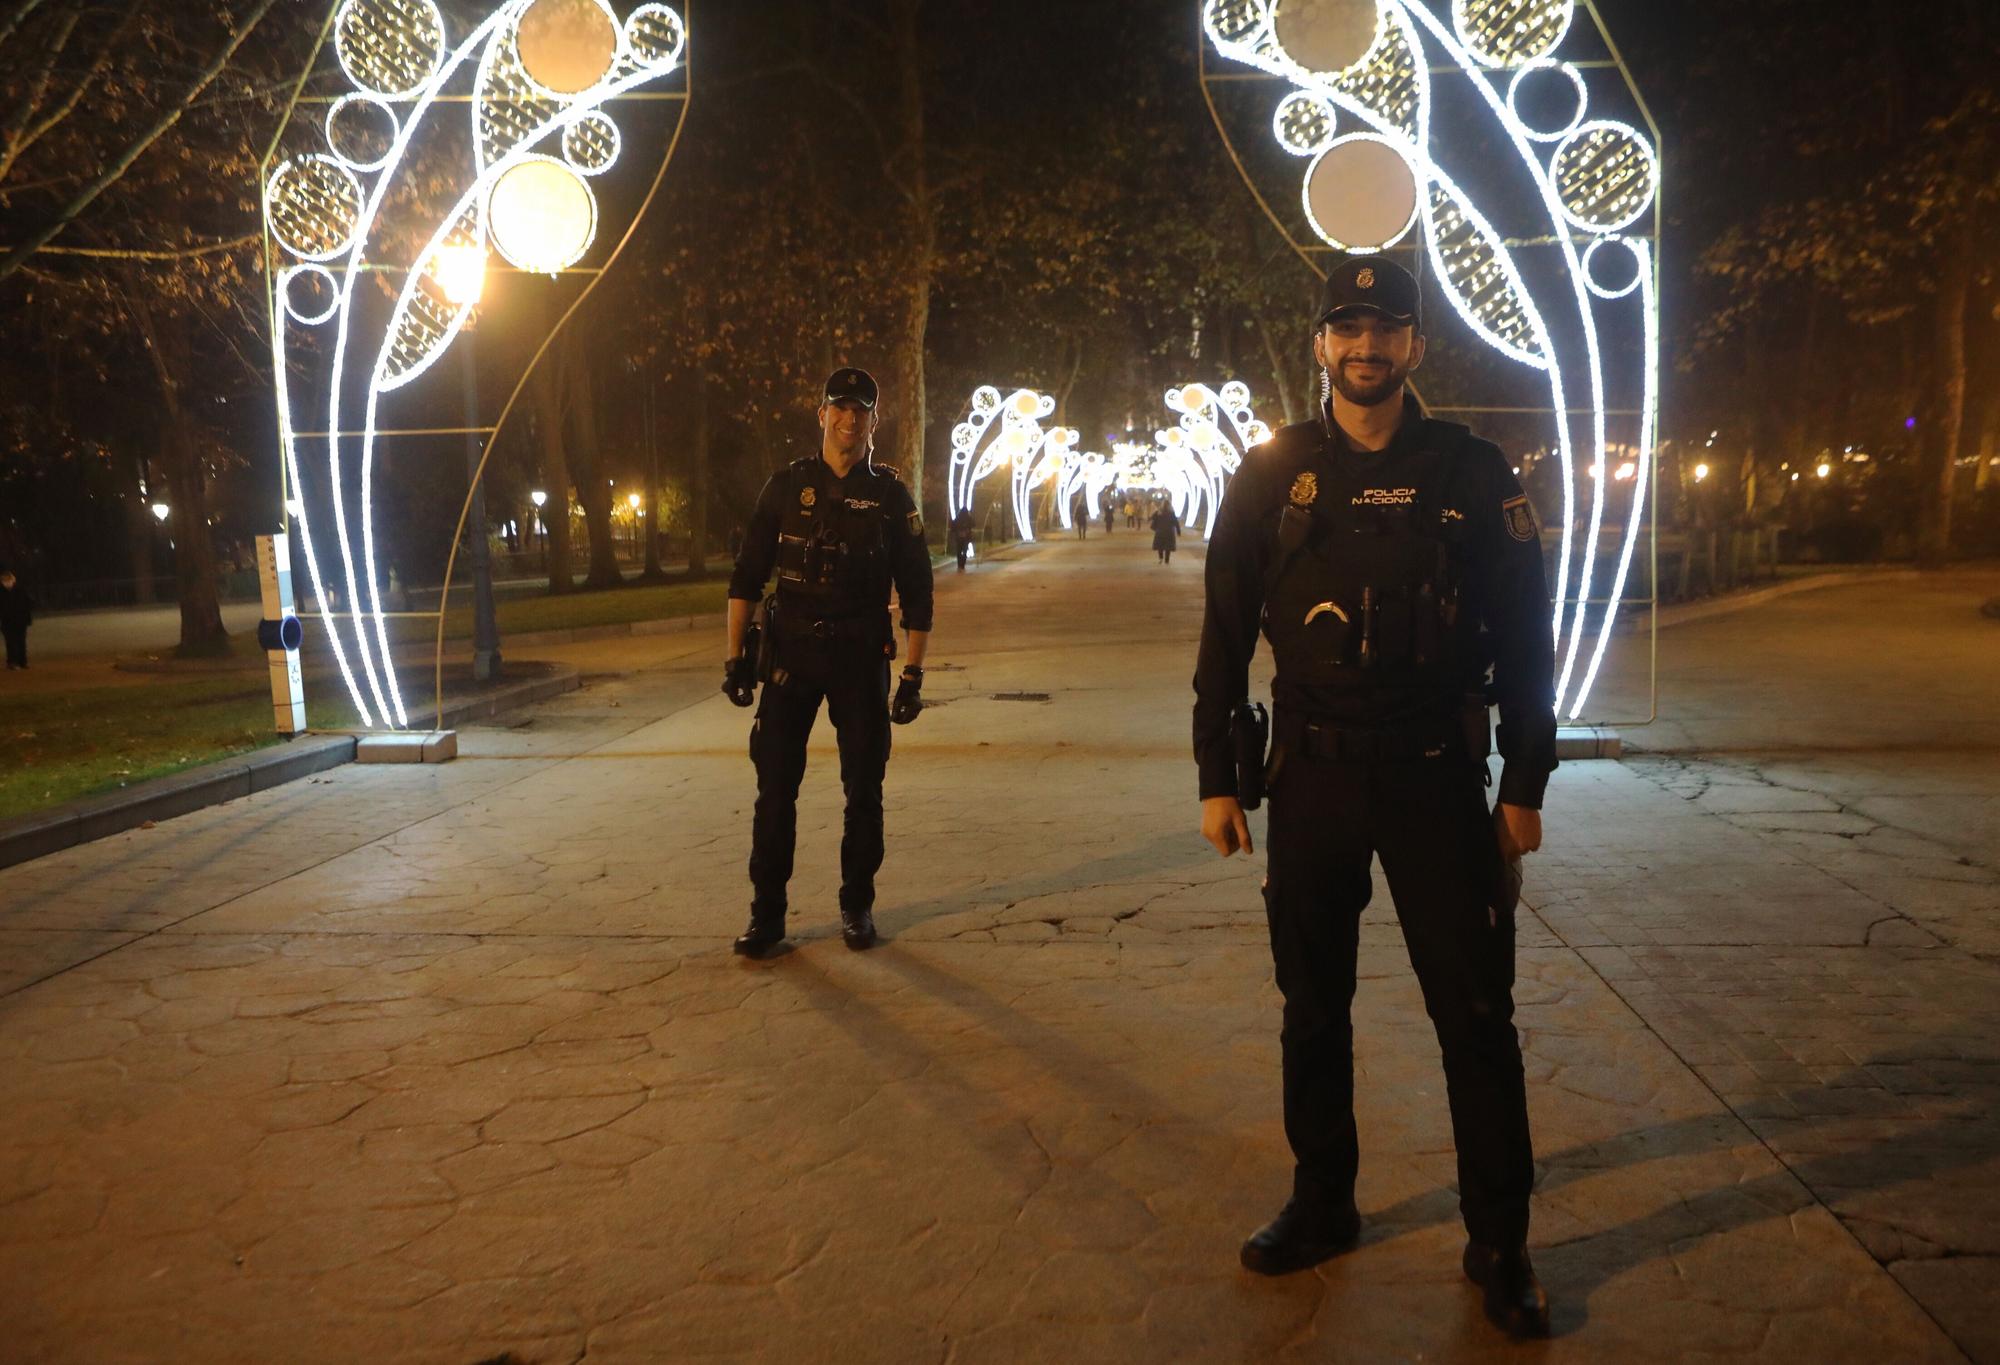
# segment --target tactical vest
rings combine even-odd
[[[1302,461],[1279,518],[1262,623],[1281,679],[1298,686],[1361,694],[1391,689],[1454,695],[1476,675],[1476,625],[1461,601],[1471,547],[1470,505],[1465,498],[1469,430],[1460,426],[1427,420],[1406,454],[1389,463],[1316,452]]]
[[[891,584],[891,499],[897,483],[894,474],[875,470],[873,478],[848,479],[846,492],[821,461],[807,459],[791,466],[793,490],[781,522],[776,565],[777,590],[785,606],[796,606],[805,617],[824,620],[886,610]]]

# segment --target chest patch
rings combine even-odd
[[[848,498],[845,503],[850,510],[867,510],[876,508],[881,505],[878,501]]]
[[[1415,503],[1417,490],[1412,487],[1397,488],[1375,488],[1363,489],[1351,499],[1351,506],[1390,506],[1411,505]]]
[[[1316,474],[1310,471],[1299,473],[1290,490],[1289,499],[1294,506],[1305,507],[1311,506],[1316,500],[1318,495],[1318,486]]]
[[[817,496],[815,488],[809,485],[800,490],[799,499],[801,507],[810,508],[816,504]]]

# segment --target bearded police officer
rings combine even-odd
[[[1250,454],[1226,495],[1209,548],[1194,720],[1204,836],[1225,856],[1252,848],[1242,804],[1266,781],[1271,802],[1265,900],[1277,982],[1284,998],[1282,1045],[1284,1126],[1296,1160],[1291,1200],[1241,1248],[1245,1267],[1273,1275],[1304,1269],[1354,1246],[1359,1234],[1351,1020],[1359,918],[1371,895],[1370,858],[1379,856],[1442,1053],[1468,1242],[1463,1269],[1483,1290],[1487,1315],[1514,1336],[1546,1335],[1549,1308],[1525,1250],[1533,1166],[1512,992],[1518,857],[1540,847],[1540,805],[1554,759],[1552,617],[1534,514],[1500,451],[1460,426],[1428,419],[1404,384],[1424,356],[1415,279],[1387,258],[1355,258],[1338,267],[1324,284],[1312,348],[1332,390],[1316,421],[1288,427]],[[1247,704],[1247,668],[1261,627],[1275,656],[1269,761]],[[1485,804],[1488,699],[1498,703],[1503,774],[1492,813]]]
[[[845,804],[839,906],[845,943],[858,951],[874,945],[874,878],[883,858],[883,783],[890,746],[889,723],[906,724],[917,715],[934,596],[930,558],[920,514],[897,472],[870,459],[879,418],[877,383],[861,369],[843,368],[828,378],[819,412],[821,453],[792,464],[766,482],[746,530],[729,588],[728,645],[723,690],[738,707],[752,704],[757,681],[765,684],[749,741],[758,783],[749,869],[754,891],[749,926],[733,945],[738,954],[759,958],[783,940],[795,846],[797,793],[804,773],[807,741],[823,699],[836,731]],[[887,683],[896,647],[887,605],[892,584],[901,608],[909,655],[892,703]],[[778,588],[765,605],[759,650],[745,652],[754,608],[775,568]]]

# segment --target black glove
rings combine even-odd
[[[747,708],[753,704],[755,691],[755,661],[747,656],[740,656],[725,662],[725,675],[721,689],[734,705]]]
[[[904,669],[890,708],[890,717],[893,723],[901,725],[909,723],[916,718],[923,706],[920,695],[923,671],[920,667],[912,665]]]

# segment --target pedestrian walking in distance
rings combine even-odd
[[[0,637],[4,637],[6,670],[28,669],[26,642],[27,634],[33,618],[33,601],[10,568],[0,567]]]
[[[1315,421],[1287,427],[1249,454],[1223,500],[1205,563],[1205,617],[1196,670],[1194,724],[1204,835],[1224,856],[1252,850],[1242,799],[1269,790],[1267,920],[1282,1008],[1283,1124],[1296,1161],[1290,1200],[1241,1247],[1242,1264],[1266,1275],[1298,1271],[1342,1253],[1358,1240],[1351,1002],[1355,991],[1358,920],[1371,895],[1370,861],[1379,857],[1442,1055],[1467,1243],[1461,1263],[1491,1320],[1513,1336],[1547,1335],[1549,1305],[1526,1252],[1533,1159],[1512,994],[1519,857],[1540,847],[1543,790],[1555,765],[1551,620],[1537,521],[1501,451],[1461,426],[1428,419],[1405,385],[1424,356],[1415,280],[1389,259],[1360,257],[1337,266],[1323,285],[1311,344],[1331,390]],[[1261,714],[1248,708],[1247,670],[1261,625],[1274,653],[1272,751],[1265,761]],[[1489,697],[1498,703],[1503,770],[1493,812],[1486,805]]]
[[[963,508],[949,520],[950,546],[956,560],[957,572],[964,574],[973,543],[975,531],[973,518],[969,508]]]
[[[879,419],[877,383],[860,369],[842,368],[827,379],[818,411],[822,449],[770,477],[758,499],[730,580],[724,691],[737,707],[759,702],[749,741],[757,782],[749,868],[753,895],[748,929],[733,944],[738,954],[759,958],[784,940],[796,834],[796,799],[806,764],[807,740],[823,701],[836,731],[845,801],[839,906],[844,941],[851,949],[864,950],[877,941],[872,910],[884,846],[883,788],[892,723],[907,724],[920,713],[924,657],[932,624],[933,584],[929,552],[919,511],[897,471],[871,461]],[[892,585],[900,605],[909,655],[892,701],[888,679],[897,648],[888,605]],[[754,609],[775,570],[777,589],[765,603],[761,647],[754,656],[744,649]]]
[[[1152,517],[1150,523],[1153,533],[1153,549],[1158,555],[1160,564],[1168,564],[1175,549],[1181,527],[1179,518],[1170,504],[1162,504]]]

